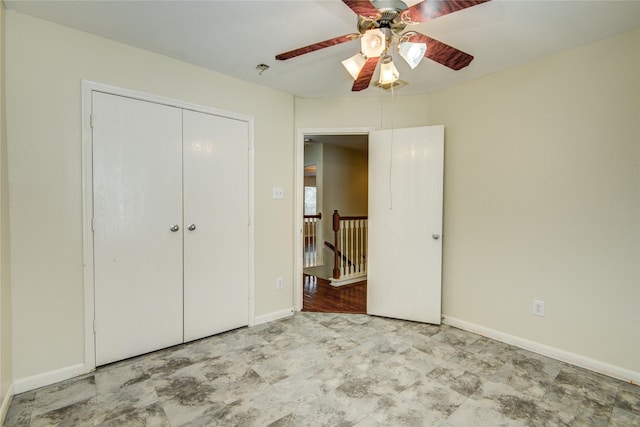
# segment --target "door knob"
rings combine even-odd
[[[433,233],[432,236],[432,237],[434,240],[438,240],[440,237],[441,236],[437,233]]]
[[[171,226],[170,229],[171,232],[175,232],[179,231],[179,226],[176,224],[175,224]]]
[[[194,224],[189,224],[187,227],[187,228],[189,231],[193,231],[196,230],[196,225]]]

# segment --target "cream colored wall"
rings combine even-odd
[[[426,113],[428,109],[425,96],[401,97],[397,96],[393,98],[380,89],[373,87],[367,90],[384,94],[383,97],[333,98],[314,99],[300,98],[295,98],[295,126],[302,129],[309,128],[329,128],[333,129],[344,128],[369,128],[382,129],[423,126],[427,120]]]
[[[11,227],[12,282],[13,298],[14,378],[19,379],[83,363],[83,307],[81,129],[81,80],[84,79],[255,116],[255,296],[257,317],[292,307],[293,233],[293,99],[290,95],[255,85],[158,55],[16,13],[7,10],[6,21],[8,153],[12,216]],[[273,186],[283,186],[286,200],[271,199]],[[285,278],[285,289],[276,290],[275,280],[278,275]]]
[[[445,124],[445,175],[443,309],[445,315],[632,371],[640,374],[640,67],[640,29],[429,95],[406,98],[387,99],[324,100],[296,99],[296,127],[305,128],[368,126],[379,128]],[[531,315],[533,298],[545,300],[547,314],[542,318]]]
[[[640,373],[640,160],[640,29],[438,93],[430,97],[430,121],[446,123],[445,230],[443,308],[445,314]],[[533,298],[545,300],[545,318],[531,315]]]
[[[5,75],[4,71],[5,57],[4,40],[5,42],[4,6],[0,4],[0,404],[5,401],[13,383],[12,364],[11,299],[10,274],[10,256],[9,211],[7,153],[5,102]],[[0,418],[0,424],[4,421]],[[2,408],[5,412],[7,408]]]

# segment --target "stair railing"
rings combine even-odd
[[[343,280],[366,276],[367,272],[367,238],[368,216],[340,216],[337,210],[334,210],[332,226],[334,234],[334,241],[333,245],[334,253],[334,259],[333,278]]]
[[[304,254],[303,263],[305,268],[318,266],[323,264],[323,254],[321,242],[322,240],[322,214],[319,213],[315,215],[304,215],[303,229],[304,247]]]

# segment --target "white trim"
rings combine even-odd
[[[255,325],[255,224],[255,216],[254,175],[255,177],[254,168],[255,155],[254,142],[254,126],[255,122],[253,117],[248,117],[249,137],[248,170],[249,174],[248,181],[248,188],[249,228],[249,240],[248,245],[249,269],[248,274],[249,286],[248,305],[249,303],[248,314],[248,327]]]
[[[448,316],[443,316],[443,323],[455,327],[524,349],[583,368],[635,384],[640,384],[640,373],[590,358],[526,339],[508,334],[492,329],[459,319]]]
[[[91,93],[94,87],[92,83],[82,81],[82,120],[81,124],[82,148],[82,195],[83,217],[82,229],[83,235],[83,261],[84,273],[83,277],[84,299],[84,362],[86,369],[95,369],[95,338],[93,324],[95,316],[94,286],[93,239],[92,225],[93,209],[93,201],[92,138],[91,122],[92,100]]]
[[[147,93],[103,84],[91,81],[82,80],[82,84],[83,88],[87,87],[91,91],[96,91],[114,95],[122,96],[154,103],[210,114],[248,122],[252,125],[254,120],[253,116],[228,111],[208,106],[190,103],[188,102]],[[91,105],[91,99],[89,99],[89,108]]]
[[[92,372],[94,369],[86,370],[86,364],[83,363],[71,366],[16,380],[15,383],[15,394],[19,394],[25,392],[53,384],[72,378]]]
[[[263,315],[257,316],[254,318],[255,322],[253,326],[262,324],[281,319],[293,316],[294,314],[294,308],[292,307],[287,309],[281,310]]]
[[[335,286],[333,287],[338,287],[359,282],[366,280],[368,274],[364,273],[354,277],[351,277],[343,279],[342,278],[338,279],[331,278],[330,281],[330,285]]]
[[[78,369],[76,375],[87,373],[95,369],[95,337],[93,329],[93,321],[95,316],[93,246],[93,233],[91,229],[91,220],[93,216],[93,207],[92,132],[91,128],[92,92],[94,91],[136,99],[198,112],[220,116],[236,120],[247,122],[249,129],[249,146],[248,161],[249,175],[248,180],[249,214],[249,267],[248,276],[249,282],[248,313],[248,326],[255,325],[255,264],[254,169],[254,147],[255,121],[253,116],[231,112],[207,106],[199,105],[146,93],[102,84],[82,79],[82,169],[83,181],[82,185],[83,221],[82,227],[83,231],[84,299],[84,329],[85,345],[83,369]],[[41,374],[46,376],[50,374]]]
[[[4,425],[4,424],[8,410],[14,395],[14,385],[15,384],[11,383],[8,388],[4,398],[0,407],[0,425]]]
[[[304,140],[305,134],[312,135],[367,135],[375,128],[369,127],[353,127],[351,128],[298,128],[296,131],[296,141],[294,153],[295,157],[294,178],[294,202],[295,210],[294,233],[295,237],[294,242],[294,279],[293,306],[296,311],[301,311],[303,304],[303,275],[304,271],[302,254],[303,252],[303,230],[304,202],[302,199],[304,192]]]

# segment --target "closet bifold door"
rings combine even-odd
[[[182,168],[182,110],[171,107],[93,91],[92,100],[93,128],[93,173],[95,324],[96,365],[101,365],[170,346],[183,342],[183,269]]]
[[[184,341],[189,341],[243,326],[248,325],[249,217],[248,180],[248,158],[249,130],[247,122],[183,109],[183,164],[184,196]]]

